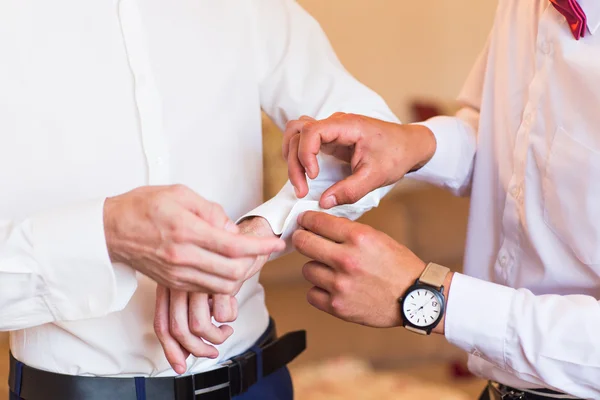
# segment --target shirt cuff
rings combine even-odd
[[[325,212],[329,214],[354,220],[379,204],[380,199],[392,189],[393,185],[378,189],[370,193],[354,204],[342,205],[326,210],[319,206],[319,200],[323,192],[330,184],[317,181],[310,181],[311,190],[305,198],[298,199],[289,180],[282,189],[275,197],[246,214],[237,221],[238,223],[247,218],[254,216],[259,216],[265,218],[276,235],[280,235],[286,243],[286,250],[271,255],[270,259],[275,259],[292,250],[291,238],[293,233],[298,229],[297,217],[305,211],[314,211]]]
[[[406,176],[440,186],[446,186],[455,189],[462,183],[459,179],[465,173],[461,169],[464,162],[464,158],[470,155],[475,144],[469,142],[465,143],[464,131],[464,127],[460,126],[463,122],[456,117],[446,116],[438,116],[423,122],[414,124],[424,126],[431,130],[436,140],[436,150],[433,156],[425,166]],[[468,150],[465,146],[469,146]]]
[[[510,308],[516,292],[514,289],[455,273],[451,283],[445,319],[445,335],[448,341],[471,354],[484,359],[501,368],[505,368],[505,343],[509,319]]]
[[[105,238],[103,217],[104,199],[98,199],[32,217],[29,221],[34,250],[34,255],[40,268],[39,273],[43,278],[47,288],[47,292],[44,297],[51,311],[57,320],[65,321],[99,317],[124,308],[138,286],[135,271],[127,266],[111,263],[109,256]]]

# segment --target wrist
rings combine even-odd
[[[116,238],[115,238],[117,229],[116,220],[113,216],[116,205],[116,201],[115,198],[110,197],[105,199],[103,207],[103,223],[105,239],[108,252],[110,260],[114,263],[123,261],[116,250]]]
[[[431,329],[431,333],[441,334],[443,335],[445,331],[445,316],[447,308],[449,292],[454,272],[450,271],[445,275],[442,285],[441,283],[442,289],[443,299],[438,300],[443,302],[441,309],[442,313],[438,323]],[[412,292],[413,285],[421,279],[428,264],[420,260],[421,261],[413,271],[413,273],[406,274],[411,277],[410,284],[406,285],[405,286],[401,295],[403,298],[407,296],[409,292]],[[404,326],[404,314],[401,308],[399,313],[400,319],[400,325]],[[412,326],[409,322],[407,326]],[[399,302],[400,308],[402,304]],[[440,286],[435,285],[436,287]]]
[[[238,224],[241,233],[246,234],[262,237],[267,237],[276,236],[273,231],[270,224],[265,218],[258,216],[252,216],[245,219]]]
[[[413,172],[418,170],[425,166],[433,157],[437,148],[437,141],[433,131],[424,125],[412,124],[410,127],[410,132],[414,139],[410,141],[415,143],[414,149],[415,149],[416,160],[410,172]]]
[[[445,279],[443,287],[444,287],[444,297],[446,303],[444,309],[444,313],[438,325],[434,328],[432,332],[438,334],[444,335],[445,331],[445,323],[446,311],[448,306],[449,298],[449,294],[450,288],[454,274],[451,270],[447,275]]]

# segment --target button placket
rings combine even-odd
[[[162,105],[159,92],[155,82],[148,53],[148,46],[141,21],[140,12],[135,1],[127,0],[121,0],[119,4],[118,12],[124,44],[134,82],[135,100],[137,107],[140,133],[148,170],[148,183],[152,185],[166,184],[170,183],[168,144],[162,128],[163,124],[162,117]]]

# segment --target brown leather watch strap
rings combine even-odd
[[[450,270],[449,268],[433,263],[429,263],[419,278],[419,282],[432,286],[438,289],[442,287],[445,279]]]

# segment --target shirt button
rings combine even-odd
[[[500,266],[505,269],[508,263],[508,259],[506,255],[502,255],[499,260]]]
[[[520,200],[521,194],[521,187],[517,185],[512,188],[510,192],[513,198],[517,199],[515,200]]]
[[[551,53],[552,49],[552,45],[549,43],[545,41],[540,44],[540,49],[543,54],[547,55]]]

